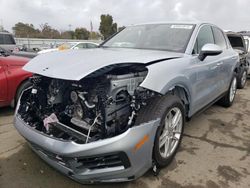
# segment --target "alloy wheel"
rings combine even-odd
[[[182,113],[180,109],[176,107],[174,107],[168,112],[165,118],[165,124],[162,132],[159,138],[159,147],[160,155],[164,158],[166,158],[172,155],[177,147],[180,140],[183,126],[183,120]]]
[[[241,81],[241,85],[244,86],[247,79],[247,72],[245,70],[242,75]]]
[[[234,78],[231,85],[230,90],[229,99],[231,103],[234,99],[236,93],[237,83],[236,77],[234,77]]]

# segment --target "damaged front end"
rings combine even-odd
[[[75,143],[84,144],[116,136],[123,133],[131,127],[135,125],[136,116],[141,106],[145,105],[147,100],[157,94],[144,88],[139,87],[147,74],[147,68],[143,65],[130,65],[114,66],[108,67],[101,69],[78,81],[72,81],[46,77],[39,75],[34,75],[31,79],[33,86],[24,92],[21,98],[17,112],[18,116],[27,124],[31,127],[41,132],[57,139],[74,141]]]

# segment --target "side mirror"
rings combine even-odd
[[[202,62],[207,56],[214,56],[218,55],[222,53],[222,48],[215,44],[205,44],[202,48],[198,57]]]
[[[79,49],[79,47],[75,47],[72,49],[77,50]]]

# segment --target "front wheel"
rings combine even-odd
[[[20,85],[17,90],[15,98],[15,106],[16,104],[22,93],[22,92],[30,86],[31,86],[31,84],[28,80],[26,81],[25,81],[21,84]]]
[[[167,165],[171,162],[174,157],[181,142],[185,121],[185,112],[183,102],[176,96],[170,94],[165,96],[152,100],[142,111],[137,118],[137,122],[140,123],[144,121],[148,121],[153,119],[160,118],[160,125],[157,130],[155,137],[153,152],[153,158],[156,163],[160,168]]]

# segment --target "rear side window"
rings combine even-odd
[[[201,50],[202,47],[206,44],[210,43],[214,44],[214,40],[213,33],[211,27],[211,26],[206,25],[202,27],[199,32],[197,37],[195,45],[193,50],[193,54],[199,54]]]
[[[215,43],[216,44],[222,48],[222,49],[226,49],[227,47],[226,41],[224,35],[221,30],[215,27],[213,27],[213,31],[214,35]]]
[[[14,37],[13,39],[12,35],[8,34],[0,34],[0,44],[11,44],[9,45],[14,44],[15,44]]]

